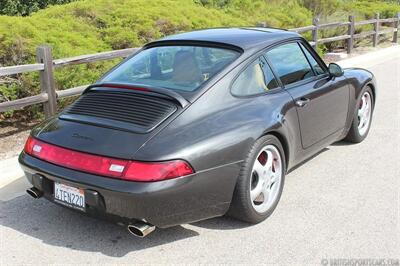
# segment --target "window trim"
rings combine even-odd
[[[282,85],[283,90],[284,89],[291,89],[298,86],[304,85],[311,82],[324,79],[328,77],[329,77],[328,67],[322,59],[310,45],[304,38],[300,37],[296,37],[291,39],[282,41],[272,45],[265,49],[264,52],[265,53],[277,47],[290,43],[302,43],[305,47],[312,55],[320,65],[324,68],[325,72],[324,74],[318,75],[314,75],[314,76],[304,80],[297,81],[297,82],[286,85],[284,85],[281,81],[279,77],[278,78]],[[274,72],[276,71],[271,62],[270,65]],[[307,57],[304,55],[306,57],[307,61],[308,61]],[[313,69],[310,64],[309,64],[312,69]],[[300,48],[301,50],[301,46],[299,46]],[[269,58],[268,61],[270,62]]]
[[[266,50],[262,55],[266,61],[270,68],[273,74],[277,81],[280,88],[282,89],[286,88],[285,87],[278,75],[276,71],[272,65],[271,61],[266,56]]]
[[[327,67],[326,65],[316,52],[315,50],[310,47],[307,47],[310,45],[307,43],[309,45],[306,45],[304,41],[299,41],[298,43],[300,48],[303,52],[316,77],[323,76],[325,76],[330,73],[329,72]],[[314,59],[321,68],[323,69],[324,73],[320,74],[317,74],[314,67],[312,65],[304,50],[305,49],[306,49]]]

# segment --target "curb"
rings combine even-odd
[[[18,156],[1,161],[0,162],[0,174],[1,172],[0,179],[0,188],[2,188],[16,180],[24,176],[24,174],[18,163]]]

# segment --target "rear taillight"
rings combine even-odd
[[[40,159],[62,166],[91,173],[113,177],[121,177],[122,174],[128,162],[124,160],[110,158],[74,151],[57,146],[42,142],[36,139],[29,137],[25,146],[25,152]]]
[[[116,178],[133,181],[157,181],[179,177],[195,173],[187,162],[181,160],[177,160],[164,162],[142,162],[117,159],[95,155],[85,153],[67,149],[40,141],[32,137],[29,137],[24,148],[25,153],[57,165],[85,172]]]
[[[168,179],[189,175],[193,173],[193,170],[189,164],[184,161],[180,160],[173,160],[175,161],[157,162],[143,162],[131,161],[127,169],[122,178],[127,180],[144,181],[152,181]]]

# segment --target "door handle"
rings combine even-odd
[[[304,107],[307,106],[310,101],[310,99],[306,98],[301,98],[295,102],[296,106],[300,107]]]

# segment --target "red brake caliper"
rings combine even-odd
[[[265,165],[267,160],[267,157],[266,152],[262,152],[257,159],[262,165]]]

